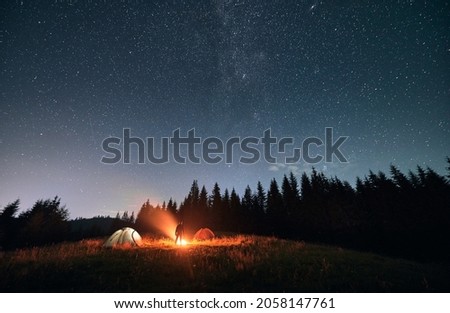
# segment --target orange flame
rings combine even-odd
[[[178,241],[177,240],[177,245],[181,246],[185,246],[189,243],[187,241],[183,239],[184,240]]]

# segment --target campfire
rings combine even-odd
[[[180,246],[185,246],[189,243],[185,240],[183,238],[181,241],[177,241],[177,243],[176,244]]]

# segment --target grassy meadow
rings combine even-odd
[[[102,248],[103,239],[58,244],[51,246],[18,250],[10,252],[0,252],[0,292],[7,292],[450,292],[450,266],[446,264],[425,264],[368,253],[357,252],[336,247],[317,245],[268,237],[236,235],[176,247],[169,239],[144,238],[141,247]]]

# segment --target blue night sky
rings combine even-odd
[[[325,127],[333,127],[335,136],[349,136],[341,150],[348,158],[348,163],[332,162],[315,164],[328,176],[337,176],[354,184],[356,177],[368,175],[369,169],[388,172],[390,163],[404,171],[428,165],[439,173],[445,173],[445,159],[450,153],[450,7],[449,1],[383,0],[378,1],[310,0],[286,1],[226,0],[204,1],[122,1],[80,0],[44,1],[3,1],[0,10],[0,208],[20,197],[22,209],[27,209],[38,199],[60,196],[69,209],[71,218],[115,214],[119,211],[136,211],[148,197],[153,204],[172,198],[181,202],[195,179],[209,191],[217,180],[222,190],[234,187],[241,196],[247,183],[254,190],[259,179],[266,189],[271,178],[281,179],[284,173],[310,172],[312,165],[304,162],[287,165],[279,158],[274,165],[262,160],[253,165],[233,164],[178,164],[171,159],[166,165],[137,164],[137,155],[132,153],[131,164],[104,165],[100,161],[104,154],[101,141],[110,136],[121,137],[123,128],[131,128],[132,136],[155,137],[157,142],[179,128],[183,136],[193,127],[200,137],[217,136],[225,141],[231,137],[261,136],[268,127],[276,137],[294,137],[296,147],[309,135],[324,139]]]

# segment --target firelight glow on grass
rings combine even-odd
[[[445,264],[426,264],[344,249],[275,238],[245,235],[234,235],[203,241],[193,241],[185,246],[178,246],[169,238],[143,236],[142,245],[137,247],[123,246],[107,249],[102,247],[103,239],[58,244],[52,246],[23,249],[0,253],[0,291],[7,292],[186,292],[448,292],[450,285],[450,271]]]

